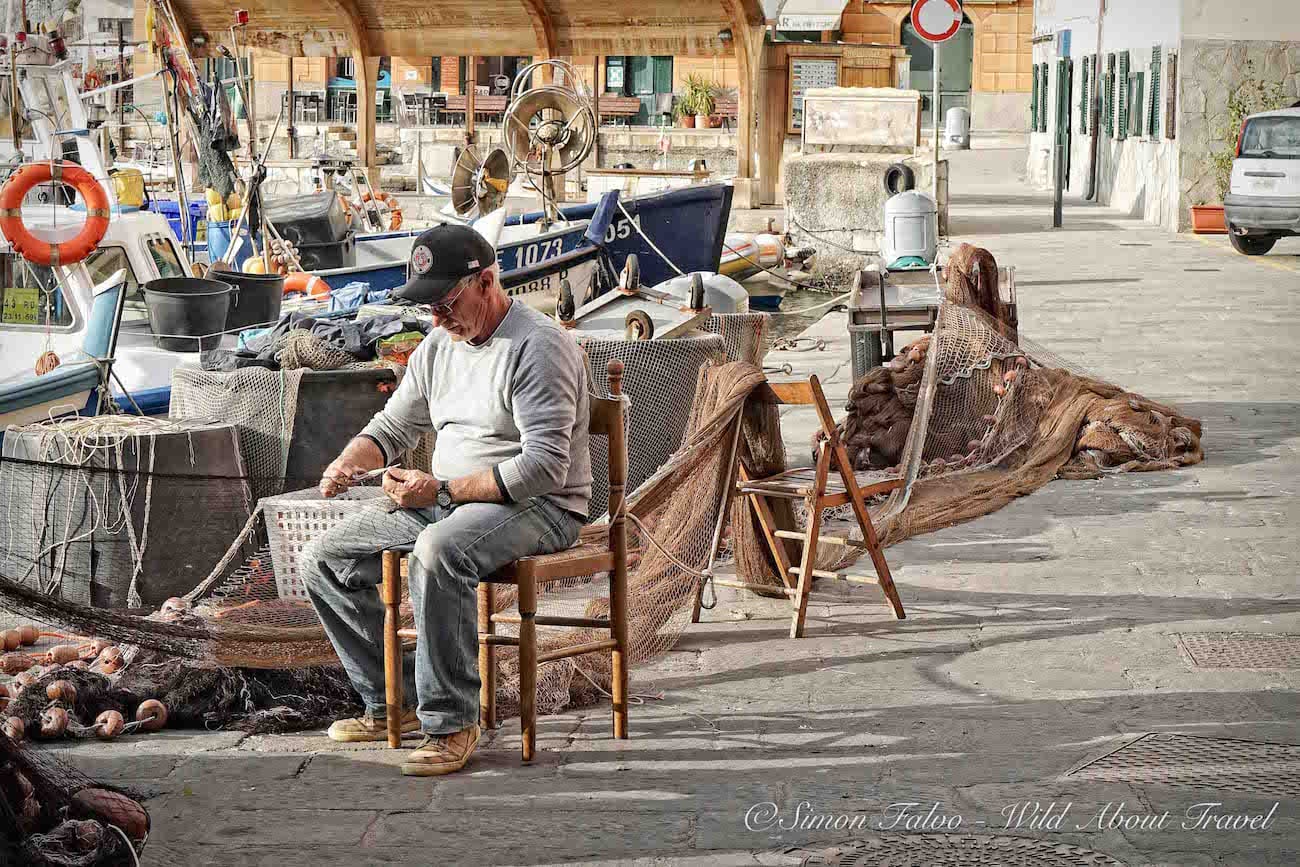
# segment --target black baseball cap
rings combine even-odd
[[[494,247],[472,227],[453,224],[443,224],[424,231],[414,241],[408,263],[408,281],[392,292],[392,299],[409,304],[436,304],[442,302],[454,286],[462,279],[489,267],[497,261]]]

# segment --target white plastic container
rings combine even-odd
[[[885,263],[889,268],[908,267],[924,267],[934,262],[937,255],[937,209],[934,199],[927,194],[916,190],[911,190],[891,196],[885,203],[884,234],[882,254]]]
[[[969,109],[959,106],[949,107],[945,114],[945,133],[944,137],[949,146],[959,149],[970,149],[970,114]]]

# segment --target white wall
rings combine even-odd
[[[1219,39],[1285,41],[1300,41],[1300,0],[1182,0],[1182,36],[1191,39]]]

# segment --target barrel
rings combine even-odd
[[[253,274],[231,271],[212,272],[213,278],[232,285],[238,290],[230,305],[225,327],[228,332],[274,323],[279,319],[284,289],[284,276],[277,274]]]
[[[156,279],[146,283],[143,288],[155,345],[164,350],[178,352],[197,352],[219,347],[233,296],[237,290],[229,284],[209,279],[186,277]]]

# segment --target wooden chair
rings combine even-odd
[[[607,366],[610,398],[590,398],[589,427],[591,434],[608,437],[609,525],[607,538],[552,554],[521,558],[480,581],[478,589],[478,619],[481,723],[484,729],[496,729],[495,700],[496,672],[495,647],[518,646],[520,679],[520,714],[523,762],[531,761],[535,752],[536,726],[535,692],[538,666],[544,662],[606,650],[612,653],[612,696],[614,738],[627,739],[628,642],[627,599],[627,546],[623,506],[627,473],[627,455],[621,382],[625,365],[612,359]],[[407,570],[408,547],[383,552],[381,596],[385,608],[384,645],[388,744],[394,749],[401,745],[400,721],[404,704],[402,672],[403,641],[416,639],[416,630],[399,628],[401,593]],[[537,588],[544,584],[608,572],[610,582],[609,617],[563,617],[537,614]],[[538,653],[536,627],[592,628],[609,630],[610,637]],[[494,613],[494,593],[496,584],[511,584],[517,587],[517,613]],[[518,638],[496,633],[494,627],[500,623],[518,624]]]
[[[784,582],[784,591],[793,603],[790,637],[797,638],[803,636],[809,593],[813,577],[879,584],[897,619],[906,617],[863,497],[885,493],[903,485],[902,474],[877,471],[853,472],[818,378],[814,374],[808,382],[768,383],[756,390],[751,399],[785,405],[811,405],[816,409],[823,437],[818,446],[816,466],[789,470],[766,478],[754,479],[742,462],[737,462],[735,493],[748,499],[753,507],[766,542]],[[848,539],[820,535],[823,509],[850,504],[875,568],[875,577],[815,570],[818,545],[849,545]],[[778,529],[767,498],[803,500],[808,512],[808,524],[803,532]],[[798,542],[801,546],[799,566],[791,566],[784,540]],[[715,585],[771,590],[770,586],[714,578]]]

